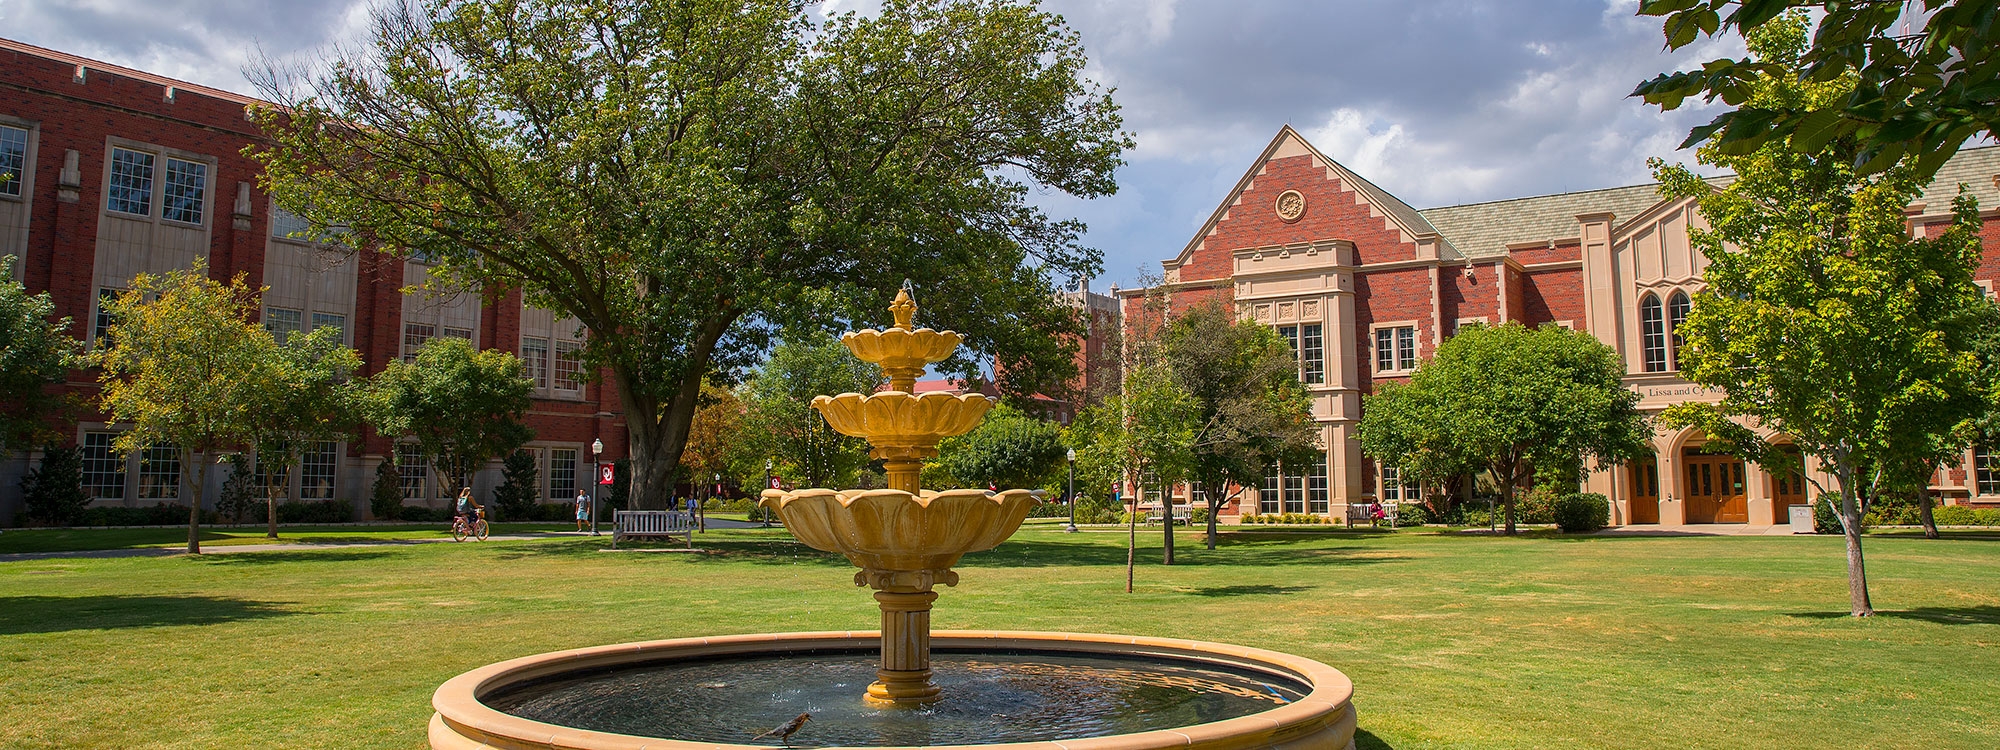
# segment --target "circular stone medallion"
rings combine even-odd
[[[1295,190],[1286,190],[1278,197],[1275,206],[1277,215],[1285,222],[1294,222],[1298,220],[1304,215],[1306,208],[1306,199],[1301,193]]]

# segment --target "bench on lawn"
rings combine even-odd
[[[1172,522],[1177,525],[1192,525],[1191,505],[1173,505],[1172,510]],[[1143,507],[1141,511],[1145,513],[1145,523],[1150,524],[1160,523],[1165,520],[1163,515],[1159,511],[1159,506]]]
[[[1347,506],[1346,513],[1346,526],[1351,529],[1358,522],[1367,522],[1371,527],[1377,525],[1379,520],[1376,515],[1377,505],[1373,503],[1352,503]]]
[[[695,524],[693,514],[683,511],[640,510],[636,511],[619,510],[615,512],[612,548],[616,549],[619,541],[638,538],[670,540],[677,535],[686,540],[688,547],[692,549],[692,534]]]

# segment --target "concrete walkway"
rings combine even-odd
[[[1681,525],[1640,524],[1607,528],[1594,533],[1607,536],[1792,536],[1793,532],[1790,525],[1755,526],[1744,524],[1687,524]]]
[[[227,554],[281,551],[328,550],[391,547],[455,542],[450,537],[426,539],[388,539],[370,542],[315,543],[306,541],[265,544],[203,544],[203,554]],[[185,546],[111,549],[0,554],[0,563],[56,559],[106,559],[171,556],[185,554]],[[571,537],[591,538],[590,532],[562,531],[490,536],[487,541],[521,541]],[[710,517],[706,524],[712,529],[760,528],[762,524]],[[611,534],[609,528],[600,526],[601,538],[607,539]]]

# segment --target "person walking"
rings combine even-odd
[[[576,530],[580,532],[584,530],[584,526],[590,515],[590,503],[587,493],[580,489],[575,499],[575,510]]]

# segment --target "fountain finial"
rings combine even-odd
[[[888,308],[894,317],[895,323],[894,327],[903,330],[912,330],[914,317],[917,307],[911,294],[912,285],[909,279],[905,279],[895,299]]]

